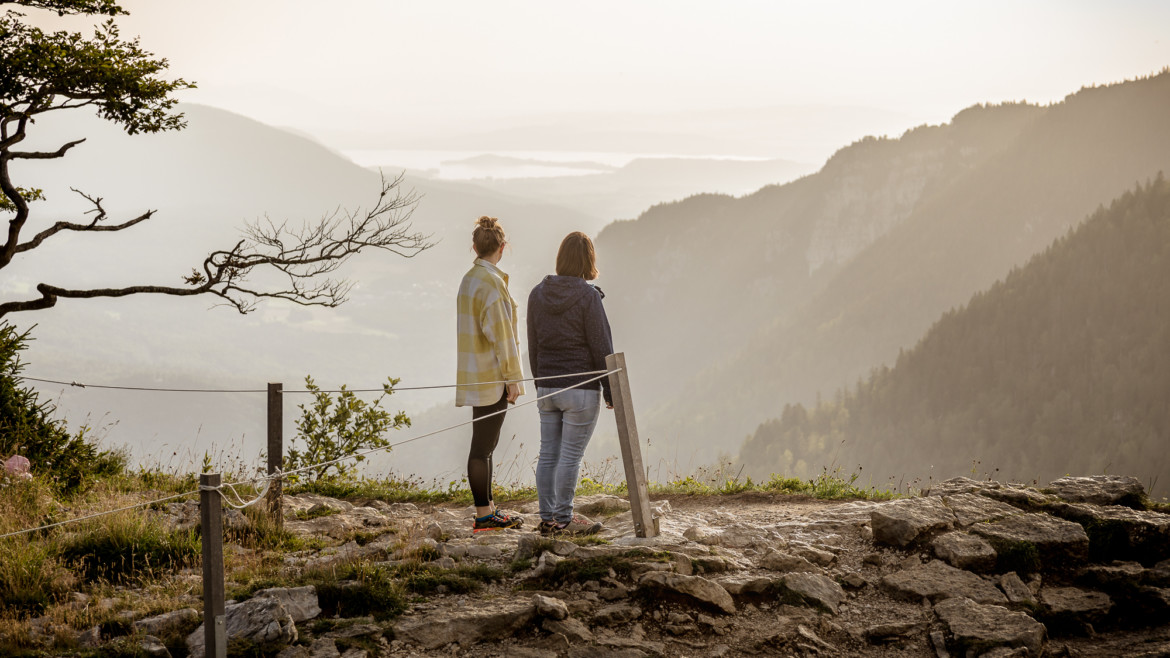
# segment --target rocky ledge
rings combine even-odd
[[[649,540],[634,537],[628,502],[608,495],[579,499],[578,510],[605,522],[595,540],[546,539],[527,529],[472,534],[468,511],[375,502],[365,507],[311,495],[286,497],[289,530],[342,542],[330,548],[285,558],[291,569],[328,568],[355,561],[390,567],[410,562],[439,569],[482,567],[501,575],[478,590],[460,592],[441,587],[413,600],[404,614],[380,622],[371,617],[350,619],[310,587],[265,589],[227,607],[227,625],[233,641],[244,641],[253,653],[291,658],[458,655],[539,657],[586,656],[888,656],[957,657],[1170,655],[1170,515],[1147,509],[1142,485],[1132,478],[1098,476],[1061,479],[1044,488],[957,478],[943,482],[921,496],[890,501],[823,502],[755,494],[725,497],[678,497],[653,503],[662,534]],[[185,648],[194,657],[203,653],[198,605],[134,622],[146,655],[174,655],[155,638],[171,626],[189,633]],[[533,503],[518,508],[530,529],[538,521]],[[169,521],[181,525],[189,509],[174,507]],[[332,512],[313,518],[306,510],[327,508]]]

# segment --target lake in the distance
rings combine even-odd
[[[439,179],[448,180],[531,178],[586,175],[610,172],[640,158],[674,158],[758,161],[766,158],[719,155],[700,156],[653,153],[539,151],[506,151],[487,153],[479,151],[350,149],[341,152],[361,167],[381,167],[388,170],[405,169]]]

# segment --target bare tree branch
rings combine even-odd
[[[326,277],[363,250],[384,250],[409,259],[434,245],[430,236],[413,231],[409,220],[420,199],[418,194],[401,190],[403,178],[400,174],[390,181],[383,176],[377,202],[367,212],[335,210],[316,222],[291,229],[287,222],[277,223],[266,217],[245,227],[245,237],[230,248],[211,252],[190,275],[183,277],[188,287],[145,285],[116,288],[72,289],[42,283],[37,286],[39,298],[0,304],[0,318],[7,313],[50,308],[61,298],[122,297],[137,294],[162,294],[178,296],[213,295],[241,313],[249,313],[262,299],[279,299],[306,306],[336,307],[345,301],[353,286],[351,282]],[[93,203],[98,215],[90,225],[58,223],[24,244],[31,244],[61,230],[120,230],[150,218],[152,211],[118,226],[96,226],[97,221],[106,216],[99,199],[78,192]],[[284,284],[273,288],[249,284],[249,276],[259,272],[273,272],[280,275]]]

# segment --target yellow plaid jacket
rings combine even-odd
[[[523,378],[517,324],[517,304],[508,291],[508,275],[486,260],[476,259],[472,267],[462,279],[457,298],[458,361],[456,397],[456,406],[485,406],[497,403],[504,394],[504,384],[480,384],[480,382],[517,381]]]

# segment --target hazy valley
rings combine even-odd
[[[407,175],[404,186],[423,195],[413,216],[415,228],[434,235],[437,245],[412,260],[383,256],[358,258],[344,274],[359,282],[349,303],[331,312],[269,303],[249,317],[188,300],[150,298],[68,303],[17,323],[36,326],[27,375],[93,383],[193,388],[262,389],[269,380],[297,390],[308,373],[324,386],[377,387],[386,376],[403,377],[402,386],[448,383],[453,377],[453,290],[471,258],[465,237],[474,218],[484,213],[502,218],[513,244],[503,263],[522,308],[531,285],[551,270],[556,244],[571,229],[595,233],[616,348],[627,353],[649,466],[662,476],[737,455],[746,437],[765,441],[755,429],[798,402],[810,408],[912,348],[938,318],[1022,265],[1094,210],[1170,166],[1170,132],[1162,118],[1170,102],[1170,74],[1081,91],[1050,107],[1016,104],[971,107],[945,125],[916,127],[898,138],[866,138],[839,150],[819,171],[780,185],[803,170],[786,161],[641,160],[598,174],[466,182]],[[157,218],[116,240],[62,240],[29,263],[12,267],[3,287],[11,296],[51,270],[54,283],[176,281],[212,247],[232,243],[242,222],[265,215],[298,221],[371,202],[379,176],[304,138],[211,108],[186,106],[190,127],[178,134],[128,138],[100,122],[76,117],[39,128],[44,146],[81,135],[89,139],[62,162],[19,165],[48,198],[39,209],[56,215],[79,211],[68,186],[103,196],[113,214],[159,208]],[[90,414],[113,443],[129,443],[140,458],[198,457],[210,448],[251,459],[262,449],[263,396],[139,394],[39,385],[76,424]],[[889,462],[842,450],[831,441],[800,449],[797,460],[750,461],[746,472],[792,469],[791,475],[810,476],[825,466],[864,467],[876,484],[893,474]],[[395,450],[371,468],[459,479],[464,445],[457,436]],[[1123,464],[1121,445],[1084,454],[1084,462],[1014,471],[1012,453],[990,444],[979,468],[1002,468],[1004,477],[1041,478]],[[536,437],[536,414],[528,406],[509,416],[500,461],[518,478],[529,478]],[[389,406],[406,408],[417,422],[410,435],[464,420],[443,391],[395,395]],[[586,459],[596,463],[617,452],[610,417],[605,417]],[[910,456],[926,436],[887,436],[882,444]],[[1163,474],[1166,465],[1137,460],[1132,473],[1146,480]],[[742,196],[692,192],[742,189],[766,176],[774,183]],[[1164,429],[1142,437],[1138,454],[1165,440]],[[945,478],[970,465],[966,456],[933,475]],[[928,462],[903,464],[912,477],[931,475]],[[290,395],[285,414],[289,436],[296,398]],[[1032,440],[1024,431],[1011,450]],[[1165,391],[1166,372],[1153,374]]]

